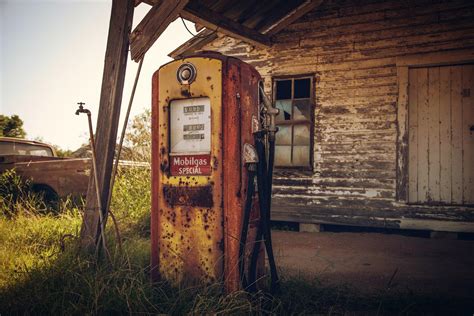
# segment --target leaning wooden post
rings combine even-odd
[[[130,34],[132,25],[134,6],[134,0],[113,0],[111,14],[105,58],[98,117],[96,131],[97,170],[101,200],[101,205],[107,205],[108,195],[116,142],[127,61]],[[94,248],[98,239],[99,222],[98,203],[95,192],[94,177],[91,173],[86,200],[86,208],[81,233],[81,243],[84,248],[90,250]]]

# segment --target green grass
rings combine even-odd
[[[242,292],[224,295],[220,284],[204,287],[175,288],[164,282],[151,285],[149,277],[150,246],[149,185],[149,171],[145,169],[123,170],[117,181],[112,208],[118,220],[123,242],[123,252],[118,251],[111,220],[108,226],[108,243],[112,260],[98,260],[78,249],[78,239],[82,218],[81,211],[67,201],[61,204],[59,215],[34,208],[41,204],[40,197],[31,195],[25,190],[13,198],[8,210],[0,214],[0,314],[66,315],[103,314],[214,314],[229,315],[266,314],[289,315],[322,314],[470,314],[474,311],[473,303],[442,297],[424,297],[408,293],[393,293],[389,291],[371,296],[361,294],[346,286],[329,287],[322,284],[315,278],[310,280],[300,277],[283,276],[281,293],[273,297],[262,292],[252,295]],[[9,196],[6,189],[2,196]]]

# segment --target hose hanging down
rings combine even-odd
[[[252,208],[253,197],[255,192],[255,185],[256,165],[258,161],[258,156],[255,148],[251,145],[245,142],[243,152],[243,160],[247,167],[248,173],[247,190],[247,194],[244,209],[244,215],[241,233],[241,238],[239,246],[239,272],[241,277],[242,287],[245,289],[248,285],[247,279],[245,275],[245,247],[247,240],[248,229],[250,220],[250,215]]]
[[[256,118],[257,122],[251,126],[257,126],[254,131],[256,152],[258,159],[251,164],[244,159],[247,163],[249,174],[247,197],[244,212],[244,216],[239,253],[239,269],[242,280],[242,284],[243,288],[251,292],[255,292],[257,288],[256,272],[258,259],[261,247],[261,243],[263,240],[268,257],[271,277],[271,293],[275,293],[279,291],[279,280],[273,252],[272,244],[270,223],[271,217],[271,199],[274,157],[275,149],[275,134],[277,131],[275,124],[275,117],[278,113],[278,110],[272,107],[271,103],[265,95],[262,86],[258,86],[264,108],[262,112],[263,116],[260,123]],[[251,203],[254,192],[254,174],[255,162],[256,164],[258,193],[258,197],[260,213],[260,221],[258,225],[248,270],[248,277],[245,279],[244,268],[244,263],[245,245],[247,238],[248,227],[251,208]],[[268,152],[266,149],[266,144],[268,144]]]

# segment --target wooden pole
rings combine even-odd
[[[96,135],[97,171],[101,203],[97,200],[95,192],[94,175],[90,176],[86,202],[86,209],[81,230],[81,243],[83,247],[92,251],[98,241],[99,221],[99,205],[108,205],[108,196],[116,142],[127,61],[130,34],[132,25],[134,6],[134,0],[113,0],[105,58],[98,117],[97,122]]]

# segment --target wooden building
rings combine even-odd
[[[264,77],[266,89],[281,110],[277,162],[279,166],[275,177],[273,219],[312,224],[325,223],[474,233],[474,2],[467,0],[213,0],[112,0],[112,4],[96,133],[97,169],[101,204],[97,200],[94,177],[90,176],[85,215],[81,233],[83,244],[90,245],[98,241],[99,205],[108,205],[112,166],[128,53],[134,61],[143,61],[144,55],[172,21],[179,17],[195,22],[198,28],[207,27],[197,35],[170,54],[176,58],[204,50],[218,51],[251,62]],[[153,6],[132,32],[134,7],[143,3]],[[108,211],[101,209],[105,219]]]
[[[271,37],[271,45],[262,46],[217,32],[210,27],[169,54],[175,58],[209,50],[237,57],[255,66],[264,78],[266,89],[281,110],[273,197],[273,219],[303,223],[320,223],[459,232],[474,232],[474,2],[466,0],[323,0]],[[269,16],[275,11],[264,11],[270,2],[242,1],[233,12],[228,5],[219,7],[203,0],[198,2],[209,3],[210,9],[222,13],[245,26],[269,34],[267,22],[253,18],[257,14]]]

